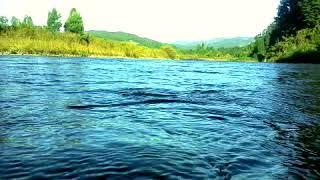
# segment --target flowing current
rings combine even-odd
[[[192,61],[144,60],[91,59],[86,58],[9,57],[4,56],[0,58],[0,179],[90,179],[94,178],[117,179],[295,179],[318,179],[320,174],[320,65],[309,65],[220,62]]]

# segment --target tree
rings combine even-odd
[[[205,42],[200,42],[202,43],[198,44],[196,49],[197,51],[206,50],[206,47]]]
[[[302,15],[301,10],[299,7],[298,2],[302,0],[281,0],[279,5],[278,12],[276,19],[277,28],[275,30],[274,36],[277,36],[273,39],[280,40],[281,40],[286,36],[294,35],[296,31],[302,29],[303,25]]]
[[[3,31],[7,29],[9,25],[8,26],[8,21],[7,17],[3,16],[1,16],[0,19],[0,31]]]
[[[255,37],[255,42],[253,44],[252,56],[253,56],[260,61],[264,60],[266,57],[266,47],[265,40],[265,36],[264,34],[260,35],[262,34],[259,35]]]
[[[280,3],[277,16],[274,23],[275,25],[271,31],[270,30],[270,35],[271,45],[273,45],[287,37],[291,36],[295,36],[298,31],[307,28],[313,28],[320,24],[320,0],[281,0]]]
[[[172,46],[166,45],[164,46],[161,47],[161,48],[167,55],[170,59],[175,59],[177,55],[177,53],[176,48],[175,50]]]
[[[301,10],[303,17],[304,26],[308,28],[312,28],[320,24],[320,0],[301,0],[299,3],[299,8],[301,8]]]
[[[57,11],[54,7],[51,12],[50,10],[48,13],[47,26],[47,27],[49,31],[55,32],[59,32],[62,25],[60,18],[61,18],[61,14],[57,12]]]
[[[78,12],[77,12],[75,8],[74,7],[71,11],[69,16],[66,22],[65,23],[64,28],[66,32],[69,32],[76,33],[80,34],[84,32],[84,27],[82,18]]]
[[[16,17],[14,15],[11,19],[11,26],[14,28],[18,28],[21,24],[20,20]]]
[[[22,24],[24,27],[28,27],[29,28],[34,26],[32,18],[30,16],[26,15],[23,20]]]

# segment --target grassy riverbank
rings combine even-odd
[[[118,42],[109,40],[103,40],[99,38],[85,36],[72,33],[54,33],[41,28],[21,28],[23,29],[10,30],[0,34],[0,52],[4,54],[35,54],[42,55],[65,56],[92,56],[115,57],[125,57],[142,58],[147,57],[158,58],[169,58],[168,50],[164,48],[162,49],[153,49],[128,42]]]
[[[0,33],[0,54],[5,55],[30,55],[53,56],[76,57],[83,57],[126,58],[155,59],[173,59],[177,60],[182,59],[205,60],[219,60],[238,61],[253,60],[250,58],[242,58],[231,55],[229,52],[221,53],[212,53],[215,51],[209,50],[187,51],[183,51],[169,45],[165,45],[158,48],[151,48],[132,42],[127,42],[108,40],[86,34],[79,34],[64,32],[65,33],[57,32],[51,32],[41,27],[31,27],[26,28],[9,29]]]

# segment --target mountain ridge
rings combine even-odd
[[[207,40],[195,41],[177,41],[173,43],[172,44],[179,48],[184,49],[192,49],[197,48],[197,46],[203,43],[205,46],[215,48],[225,48],[234,47],[245,46],[249,44],[254,41],[254,38],[252,37],[234,37],[230,38],[215,38]]]

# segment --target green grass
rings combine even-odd
[[[161,49],[150,48],[129,42],[122,42],[109,40],[93,37],[89,37],[89,45],[80,35],[69,33],[53,33],[41,28],[34,28],[30,29],[24,28],[23,29],[11,30],[0,33],[0,52],[3,54],[30,54],[49,55],[72,56],[81,56],[114,57],[148,58],[169,58],[171,57],[165,50]]]

